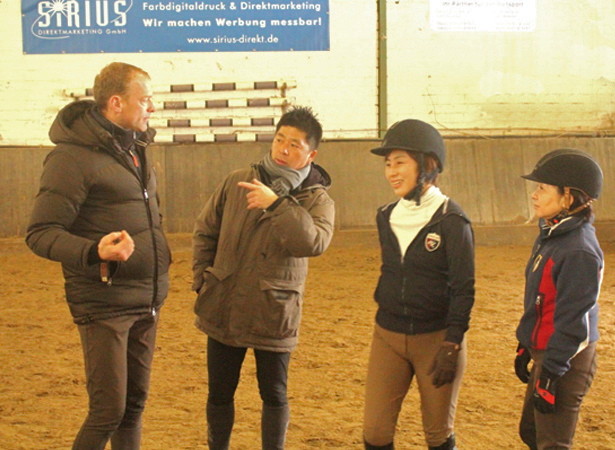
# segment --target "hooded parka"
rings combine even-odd
[[[227,345],[279,352],[290,352],[297,344],[305,281],[308,267],[308,257],[321,255],[327,248],[333,235],[334,219],[334,204],[327,192],[330,182],[328,174],[318,165],[312,164],[310,172],[302,185],[277,201],[267,210],[247,210],[246,191],[237,185],[240,181],[250,182],[256,178],[266,183],[258,166],[232,172],[209,199],[196,221],[193,239],[194,256],[193,263],[193,289],[199,293],[194,309],[197,316],[195,325],[210,337]]]
[[[106,129],[96,117],[96,107],[94,101],[78,101],[68,105],[60,111],[50,129],[50,139],[56,146],[45,159],[40,185],[26,236],[27,245],[39,256],[61,262],[65,281],[66,297],[75,322],[79,323],[126,314],[134,314],[159,310],[168,292],[168,270],[171,258],[167,242],[162,230],[157,195],[156,177],[147,160],[145,150],[156,132],[150,128],[131,142],[133,151],[138,158],[138,168],[118,137]],[[94,250],[101,238],[111,232],[126,230],[135,242],[135,251],[127,261],[108,263],[108,274],[101,274],[102,263],[98,260],[92,261]]]

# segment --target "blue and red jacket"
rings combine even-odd
[[[572,216],[564,219],[555,225],[549,226],[541,219],[540,224],[540,233],[535,243],[525,271],[526,284],[525,289],[524,312],[517,329],[517,338],[524,347],[545,352],[543,366],[552,373],[561,376],[570,369],[570,360],[590,343],[598,340],[598,298],[601,284],[604,258],[592,224],[581,217]]]

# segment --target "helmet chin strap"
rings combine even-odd
[[[419,176],[416,186],[407,194],[404,197],[405,200],[409,200],[410,201],[414,200],[416,202],[417,206],[420,206],[420,203],[423,189],[424,185],[423,180],[424,176]]]

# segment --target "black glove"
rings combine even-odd
[[[452,382],[456,376],[458,355],[460,350],[460,346],[461,345],[449,342],[443,342],[438,352],[428,373],[430,374],[434,373],[432,382],[434,386],[439,387]]]
[[[543,367],[540,376],[536,381],[533,393],[533,399],[534,407],[540,412],[544,414],[550,414],[555,412],[557,375],[556,377]]]
[[[531,356],[529,350],[523,346],[519,342],[517,349],[517,354],[515,358],[514,365],[516,375],[519,379],[523,383],[527,384],[529,379],[530,373],[528,369],[528,365],[531,360]]]

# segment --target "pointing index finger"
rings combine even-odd
[[[260,187],[265,186],[261,181],[255,178],[250,182],[238,182],[238,186],[248,189],[253,190],[259,189]]]
[[[238,182],[238,186],[244,188],[251,190],[254,190],[259,188],[259,186],[255,184],[247,182]]]

